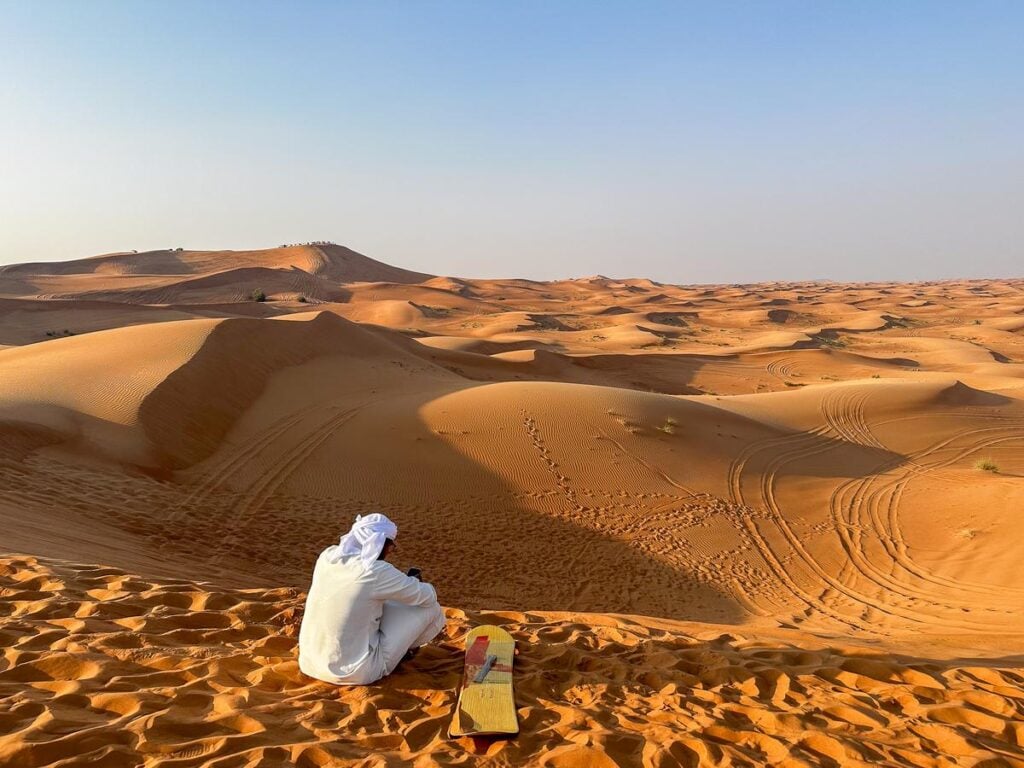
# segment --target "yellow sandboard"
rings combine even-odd
[[[466,636],[466,657],[463,683],[455,713],[449,728],[449,736],[517,734],[519,730],[512,683],[512,672],[515,644],[510,634],[501,628],[487,625],[475,628]]]

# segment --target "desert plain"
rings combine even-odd
[[[1024,766],[1024,279],[845,284],[830,282],[682,285],[601,276],[550,282],[434,276],[387,265],[339,245],[324,243],[248,251],[152,251],[0,268],[0,766],[435,766]],[[295,636],[313,560],[359,513],[377,510],[399,524],[398,566],[418,565],[437,589],[449,621],[441,638],[374,687],[337,688],[306,678],[297,670]],[[462,636],[480,622],[505,626],[519,643],[515,682],[521,734],[508,740],[446,738],[462,670]]]

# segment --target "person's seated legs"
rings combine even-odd
[[[387,675],[394,670],[410,650],[415,649],[429,642],[439,634],[445,625],[445,618],[441,606],[435,602],[431,605],[419,606],[412,606],[388,600],[384,605],[383,613],[380,624],[380,648]]]

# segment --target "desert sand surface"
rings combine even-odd
[[[0,765],[550,765],[554,766],[805,765],[1024,766],[1024,279],[856,284],[824,282],[689,286],[599,276],[551,282],[433,276],[383,264],[339,245],[320,244],[251,251],[117,253],[69,262],[0,266],[0,739]],[[369,509],[388,513],[401,527],[398,566],[418,565],[437,588],[449,619],[443,637],[375,687],[338,689],[301,676],[295,658],[295,629],[315,555]],[[446,739],[462,663],[460,639],[477,623],[502,624],[520,643],[516,688],[522,733],[512,740]]]

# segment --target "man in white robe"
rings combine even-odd
[[[316,563],[299,634],[299,668],[307,676],[338,685],[368,685],[391,673],[408,652],[432,640],[444,627],[445,619],[433,586],[400,572],[386,560],[397,536],[397,526],[383,514],[375,513],[357,517],[352,529],[335,545],[330,546],[321,553]]]

